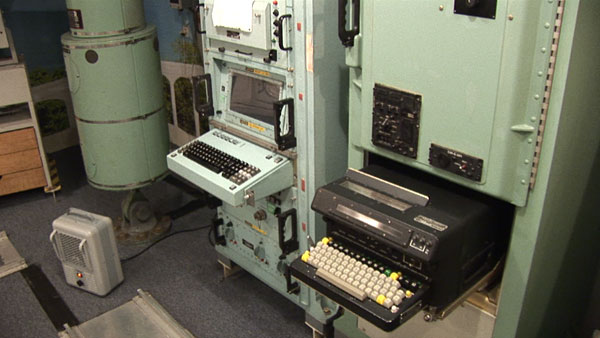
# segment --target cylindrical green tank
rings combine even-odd
[[[70,29],[74,36],[85,37],[98,37],[111,36],[128,33],[145,27],[145,20],[143,6],[143,0],[66,0]]]
[[[90,184],[98,188],[109,190],[129,190],[149,184],[163,177],[167,172],[166,157],[169,145],[166,115],[162,94],[162,79],[155,26],[149,26],[142,30],[128,34],[105,38],[81,39],[66,33],[62,36],[63,51],[87,177]]]

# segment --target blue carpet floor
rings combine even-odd
[[[159,243],[137,258],[123,263],[124,282],[107,296],[100,297],[75,289],[65,283],[62,267],[54,253],[49,238],[52,221],[72,207],[108,216],[114,219],[120,215],[120,204],[126,193],[104,191],[93,188],[87,184],[79,151],[77,146],[52,155],[57,162],[62,188],[55,198],[39,189],[0,197],[0,230],[5,230],[14,246],[29,264],[38,264],[79,321],[87,321],[132,299],[140,288],[148,292],[183,326],[198,337],[310,337],[311,331],[304,323],[304,311],[246,272],[224,280],[221,267],[217,262],[215,251],[208,243],[208,229],[173,236]],[[56,337],[56,331],[19,272],[0,279],[0,337]],[[159,211],[164,212],[175,209],[196,198],[168,182],[160,182],[142,190]],[[209,224],[215,212],[207,208],[201,208],[173,221],[171,232]],[[129,256],[144,247],[120,247],[120,257]]]

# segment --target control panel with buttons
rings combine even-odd
[[[483,160],[457,151],[434,144],[431,144],[429,155],[429,163],[433,166],[450,172],[477,182],[481,182],[483,165]]]
[[[455,0],[454,5],[454,13],[459,14],[478,17],[490,19],[495,19],[496,15],[497,0]]]
[[[372,126],[372,143],[377,146],[383,147],[396,153],[412,158],[417,158],[418,141],[420,125],[421,96],[376,84],[373,91],[374,95]]]
[[[292,49],[292,15],[288,12],[285,1],[275,1],[259,0],[253,1],[250,15],[252,19],[250,30],[245,27],[238,27],[226,20],[220,20],[225,15],[220,10],[220,0],[206,0],[204,8],[202,12],[208,40],[206,48],[211,51],[223,54],[239,56],[283,68],[288,68],[286,53]],[[243,17],[247,13],[239,14]]]

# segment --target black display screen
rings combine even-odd
[[[230,106],[230,110],[240,113],[263,122],[273,125],[275,118],[273,104],[280,99],[280,94],[283,86],[282,82],[270,80],[269,81],[255,77],[245,75],[238,73],[232,73],[232,78]]]

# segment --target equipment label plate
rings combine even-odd
[[[422,215],[418,216],[414,218],[415,221],[434,229],[438,231],[445,231],[448,227],[448,226],[442,223]]]

